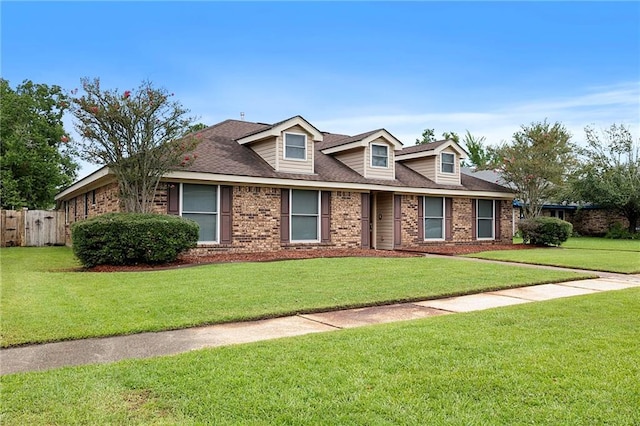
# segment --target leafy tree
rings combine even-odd
[[[154,88],[149,81],[142,82],[138,89],[133,91],[101,90],[99,79],[85,79],[81,81],[85,94],[72,98],[73,112],[76,119],[75,128],[82,137],[80,151],[84,158],[93,163],[108,166],[118,181],[120,197],[125,212],[152,213],[155,194],[161,177],[171,170],[192,163],[196,158],[191,153],[199,141],[198,134],[186,136],[194,119],[185,116],[188,112],[179,102],[169,100],[172,95],[164,89]]]
[[[417,145],[430,143],[436,141],[435,133],[434,129],[425,129],[422,134],[420,138],[417,138],[415,144]],[[442,139],[451,139],[458,143],[459,143],[460,139],[458,134],[454,132],[442,132]]]
[[[467,151],[469,154],[468,160],[464,163],[468,167],[473,167],[477,170],[487,170],[496,168],[499,163],[499,156],[496,149],[491,146],[485,146],[484,143],[486,139],[484,136],[480,137],[475,137],[467,130],[463,140]]]
[[[574,153],[575,147],[570,141],[571,136],[564,126],[557,122],[552,125],[546,121],[533,123],[529,126],[522,126],[521,130],[514,134],[511,144],[504,144],[498,148],[498,154],[503,160],[500,168],[504,180],[511,183],[516,191],[517,196],[523,204],[523,211],[525,219],[539,216],[544,203],[552,199],[561,189],[569,173],[573,171],[576,162]]]
[[[585,128],[587,147],[580,150],[581,158],[580,166],[572,176],[570,186],[572,190],[574,201],[590,202],[600,206],[617,210],[629,220],[629,232],[634,234],[640,218],[640,146],[634,142],[631,132],[625,126],[613,124],[607,129],[602,130],[599,135],[594,128],[590,127]]]
[[[62,117],[69,105],[69,101],[59,86],[49,86],[45,84],[36,84],[27,79],[13,90],[7,80],[0,79],[0,197],[2,208],[14,208],[45,209],[53,206],[55,194],[62,188],[72,183],[76,175],[77,165],[74,160],[73,152],[68,146],[69,139],[63,127]]]

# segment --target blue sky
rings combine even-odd
[[[383,127],[410,146],[425,128],[463,133],[467,130],[493,144],[509,140],[521,125],[543,120],[560,121],[573,133],[575,142],[583,141],[585,125],[604,127],[616,122],[631,126],[637,138],[640,134],[640,2],[151,2],[2,2],[0,6],[2,30],[1,75],[14,86],[25,79],[72,89],[79,86],[81,77],[100,77],[103,88],[134,89],[144,78],[167,89],[202,122],[209,125],[245,114],[246,120],[270,123],[300,114],[323,131],[354,134]],[[81,177],[98,167],[82,163]]]

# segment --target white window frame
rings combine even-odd
[[[476,240],[495,240],[495,225],[496,215],[495,200],[477,199],[476,202]],[[491,237],[479,237],[479,220],[485,220],[490,219],[487,217],[480,217],[479,213],[479,209],[480,201],[491,201],[492,205],[491,229]]]
[[[455,155],[454,153],[446,152],[442,152],[441,155],[440,159],[441,165],[441,171],[442,173],[453,174],[456,172],[455,161]],[[452,158],[452,162],[451,163],[447,162],[444,161],[444,156],[449,154]],[[452,171],[445,171],[444,168],[445,164],[448,165],[450,164],[452,167]]]
[[[426,241],[445,241],[445,214],[446,216],[445,210],[446,206],[445,205],[445,197],[432,197],[424,196],[423,199],[423,224],[422,222],[424,239]],[[440,198],[442,201],[442,216],[440,217],[427,216],[426,211],[426,202],[427,198]],[[442,229],[441,237],[435,238],[427,238],[426,219],[442,219],[442,225],[441,229]]]
[[[213,241],[202,241],[198,240],[198,244],[219,244],[220,234],[220,185],[209,185],[193,183],[186,183],[192,185],[202,185],[207,186],[216,187],[216,205],[217,211],[215,212],[216,220],[216,234],[217,240]],[[179,212],[181,218],[185,212],[183,210],[184,184],[180,182]],[[185,213],[206,213],[210,214],[210,212],[196,212],[188,211]]]
[[[297,189],[291,189],[289,192],[289,239],[291,243],[319,243],[321,236],[321,196],[321,191],[317,190]],[[294,240],[293,237],[292,226],[293,228],[293,191],[313,191],[317,192],[318,202],[317,207],[318,205],[317,215],[305,214],[295,214],[295,216],[303,216],[307,217],[314,216],[317,218],[317,239],[313,240]]]
[[[283,159],[293,161],[300,161],[302,162],[307,161],[307,143],[308,145],[307,135],[303,133],[289,132],[284,132],[283,137]],[[295,158],[287,156],[287,135],[291,135],[302,136],[304,140],[304,158]],[[300,148],[298,147],[292,147],[295,148]]]
[[[389,168],[390,162],[390,153],[389,146],[385,144],[380,144],[372,143],[370,146],[370,165],[372,168],[387,169]],[[384,166],[378,166],[374,165],[373,161],[374,155],[374,147],[384,147],[386,150],[386,165]],[[383,158],[379,156],[375,157],[381,158]]]

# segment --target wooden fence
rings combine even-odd
[[[17,246],[40,246],[61,245],[65,245],[65,217],[63,211],[25,210],[1,210],[0,237],[0,246],[4,247]]]

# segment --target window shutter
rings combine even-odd
[[[501,201],[499,200],[495,200],[494,205],[494,216],[495,232],[494,239],[496,240],[500,240],[501,238]]]
[[[475,240],[477,239],[477,211],[476,206],[477,202],[475,198],[471,200],[472,220],[471,229],[472,235],[472,239]]]
[[[290,202],[289,195],[290,190],[282,188],[281,193],[281,219],[280,223],[281,243],[289,243],[290,239],[289,230],[290,232],[289,200]]]
[[[179,189],[179,183],[167,183],[167,213],[173,215],[179,215],[179,196],[180,198]]]
[[[449,241],[453,239],[453,227],[452,212],[453,202],[452,198],[445,198],[445,240]]]
[[[331,241],[331,191],[322,191],[321,194],[321,243],[327,243]]]
[[[394,235],[393,239],[394,241],[394,248],[400,248],[402,243],[402,217],[401,202],[402,196],[398,194],[394,194],[394,213],[393,211],[394,219],[394,229],[393,227]]]
[[[362,193],[361,196],[361,245],[363,249],[368,249],[371,247],[370,242],[370,193]]]
[[[220,218],[221,222],[220,227],[220,244],[232,244],[232,206],[233,186],[220,186],[220,192],[221,190],[220,199],[221,203],[220,210]]]
[[[418,230],[418,239],[420,242],[424,241],[424,205],[424,197],[422,196],[418,196],[418,222],[417,226]]]

